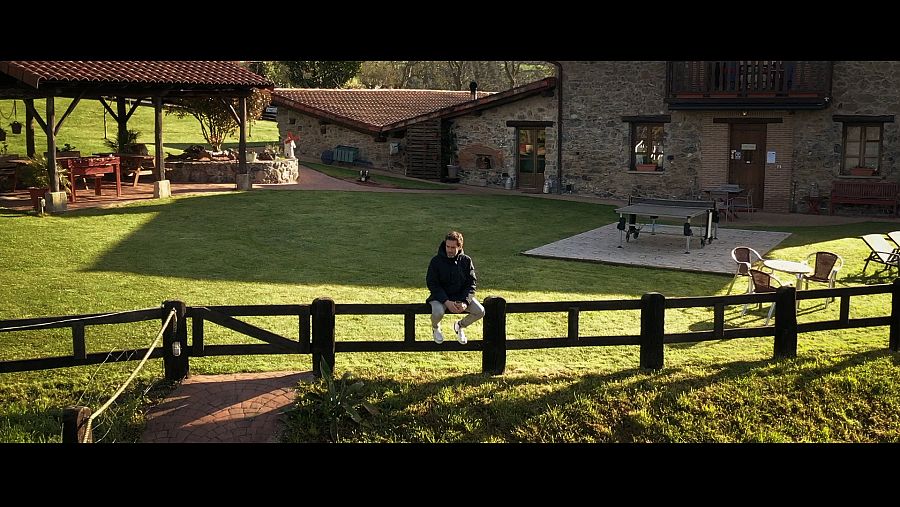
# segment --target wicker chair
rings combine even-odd
[[[751,288],[750,293],[763,293],[776,292],[778,288],[782,285],[775,277],[770,274],[754,269],[750,269],[749,274],[751,282]],[[773,301],[766,318],[765,325],[767,325],[772,316],[776,304]],[[745,304],[741,315],[746,314],[749,304]]]
[[[824,251],[821,251],[810,254],[804,262],[805,264],[813,266],[813,273],[804,277],[804,288],[808,290],[808,285],[810,281],[828,284],[829,288],[834,288],[836,277],[843,264],[843,259],[837,254]],[[825,304],[826,308],[830,301],[834,301],[834,297],[826,299]]]
[[[757,251],[752,248],[743,246],[740,246],[733,249],[731,253],[732,258],[737,264],[736,272],[727,292],[730,293],[736,280],[740,277],[749,277],[749,271],[753,266],[753,264],[761,261],[762,257]],[[748,286],[747,293],[751,292],[751,288],[752,284],[748,281]]]

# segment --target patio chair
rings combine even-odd
[[[146,159],[127,157],[122,157],[120,163],[122,164],[121,168],[122,172],[127,177],[133,177],[132,187],[136,187],[138,183],[140,176],[147,175],[152,175],[155,164],[153,159]],[[133,143],[125,145],[124,153],[145,156],[149,156],[149,152],[145,143]]]
[[[728,191],[714,190],[709,192],[708,193],[708,199],[716,202],[716,209],[719,213],[720,217],[724,217],[726,223],[729,219],[729,215],[734,216],[733,211],[730,207],[730,201]]]
[[[750,213],[755,211],[753,204],[753,188],[748,188],[744,194],[736,196],[731,199],[730,206],[733,212],[742,211]]]
[[[738,277],[749,277],[749,271],[754,264],[762,260],[761,255],[751,247],[740,246],[733,249],[731,253],[732,258],[737,264],[736,272],[729,287],[728,291],[729,295]],[[748,278],[748,286],[747,293],[751,292],[751,283]]]
[[[755,269],[750,269],[749,273],[751,284],[751,289],[749,293],[763,293],[776,292],[778,288],[782,285],[778,279],[768,273],[763,272]],[[775,302],[773,302],[770,308],[764,325],[768,325],[775,307]],[[742,312],[742,316],[746,314],[749,304],[745,304]],[[759,306],[761,307],[761,302]]]
[[[834,288],[836,277],[843,264],[843,259],[837,254],[824,251],[820,251],[809,254],[804,264],[813,266],[813,273],[804,276],[805,289],[808,289],[809,281],[823,283],[827,283],[829,288]],[[825,300],[825,308],[829,302],[834,300],[834,296]],[[812,259],[812,264],[809,263]]]
[[[870,261],[883,264],[888,268],[896,268],[900,269],[900,249],[896,249],[891,247],[881,234],[870,234],[860,237],[870,249],[869,257],[866,259],[862,274],[864,274]]]
[[[894,242],[896,247],[894,251],[900,251],[900,231],[893,231],[888,233],[888,237]]]

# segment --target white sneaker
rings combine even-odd
[[[458,338],[458,342],[461,344],[467,344],[467,338],[462,327],[460,325],[460,321],[458,321],[453,324],[453,328],[456,333]]]
[[[435,343],[440,344],[444,341],[444,336],[441,331],[440,328],[434,328],[433,331],[433,335]]]

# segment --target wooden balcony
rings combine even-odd
[[[823,109],[828,106],[831,95],[832,61],[669,61],[667,65],[667,95],[666,100],[671,110],[688,109],[745,109],[749,110],[772,109]]]

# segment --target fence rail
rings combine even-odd
[[[0,361],[0,373],[38,370],[131,360],[132,357],[147,353],[148,348],[112,351],[99,353],[87,353],[85,328],[89,326],[130,323],[162,319],[165,315],[162,307],[119,312],[18,319],[0,321],[0,333],[17,331],[62,328],[71,328],[72,338],[72,354],[68,356],[60,356],[43,358]],[[163,357],[163,353],[157,350],[150,357]]]
[[[164,357],[167,379],[178,380],[189,374],[189,356],[280,354],[312,354],[313,373],[319,376],[322,358],[333,368],[336,352],[403,352],[482,351],[482,372],[501,375],[505,370],[506,351],[550,348],[640,345],[640,367],[658,369],[664,366],[664,344],[762,337],[773,337],[775,357],[796,357],[798,333],[828,330],[880,326],[889,326],[889,349],[900,352],[900,278],[890,284],[798,291],[793,286],[782,287],[775,293],[669,298],[657,293],[648,293],[639,299],[623,300],[532,302],[508,303],[501,297],[486,297],[483,340],[471,340],[466,346],[449,341],[439,345],[432,340],[415,340],[416,315],[430,315],[430,306],[425,304],[335,304],[330,298],[318,298],[308,305],[250,305],[188,306],[178,301],[166,301],[161,308],[117,313],[35,318],[0,321],[0,332],[28,329],[73,328],[73,352],[72,356],[6,361],[0,361],[0,372],[25,371],[99,363],[107,359],[108,353],[85,353],[84,326],[160,319],[174,308],[177,317],[164,337],[163,350],[156,350],[150,357]],[[404,329],[402,340],[335,341],[335,319],[336,315],[395,315],[403,317]],[[589,336],[580,332],[580,313],[587,311],[617,311],[637,309],[640,313],[640,334]],[[566,337],[536,337],[508,340],[506,332],[507,314],[566,313]],[[743,328],[726,328],[724,319],[726,306],[762,303],[776,303],[774,325]],[[665,333],[665,312],[671,309],[712,307],[713,319],[711,330]],[[839,315],[837,319],[803,323],[797,323],[798,302],[828,298],[839,298]],[[849,319],[850,302],[853,297],[891,293],[890,313],[882,316]],[[234,318],[242,316],[297,316],[299,333],[292,339]],[[205,345],[205,322],[222,326],[266,343]],[[147,348],[120,352],[131,357],[146,353]],[[191,317],[191,345],[187,345],[188,330],[186,320]],[[186,352],[177,356],[175,349]]]

